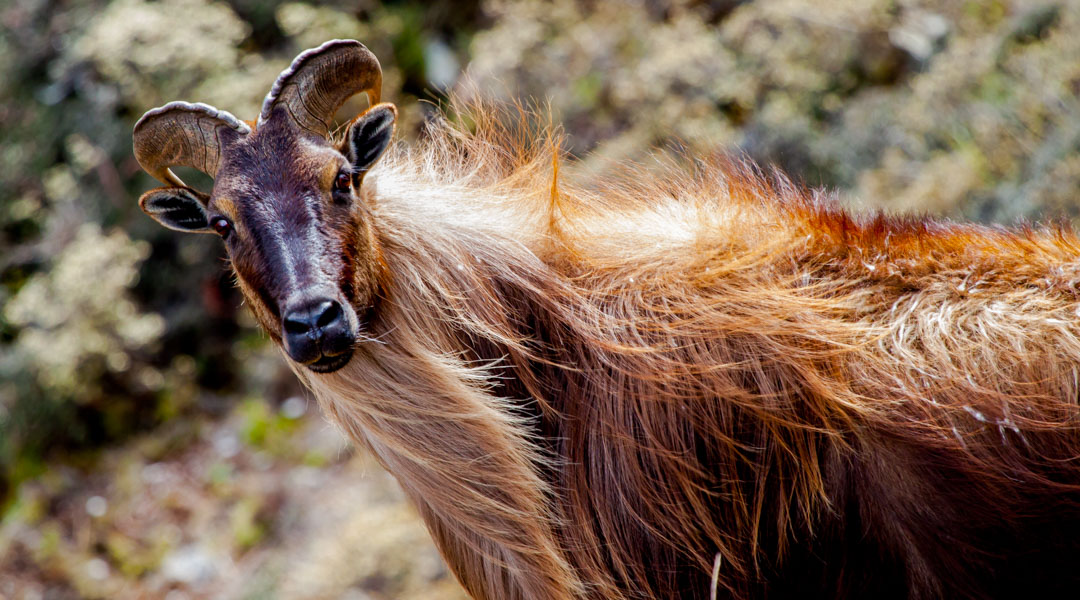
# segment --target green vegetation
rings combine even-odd
[[[1076,219],[1080,212],[1080,0],[926,2],[914,0],[625,1],[541,0],[429,3],[416,0],[315,3],[244,0],[10,0],[0,7],[0,313],[0,597],[223,597],[338,598],[352,590],[373,598],[461,597],[391,480],[329,430],[245,310],[224,266],[221,245],[207,236],[180,236],[159,228],[137,210],[136,197],[154,184],[131,156],[131,126],[145,110],[175,99],[206,102],[251,119],[275,76],[300,51],[334,37],[359,38],[378,55],[385,69],[384,98],[401,106],[401,135],[412,139],[442,92],[549,100],[576,157],[598,167],[668,148],[681,153],[741,152],[812,186],[826,185],[850,206],[1008,223],[1023,219]]]

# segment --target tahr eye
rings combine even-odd
[[[336,177],[334,185],[334,190],[343,193],[348,193],[351,188],[352,178],[350,174],[346,172],[341,172]]]
[[[231,224],[225,217],[218,217],[211,220],[210,225],[213,230],[223,238],[227,238],[233,229]]]

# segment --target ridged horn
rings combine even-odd
[[[229,113],[201,103],[191,103],[176,101],[146,112],[135,125],[133,133],[134,155],[142,168],[158,180],[170,185],[187,186],[170,170],[171,166],[187,166],[203,171],[212,177],[216,176],[221,156],[222,144],[218,135],[222,128],[228,128],[242,134],[250,134],[250,127]]]
[[[365,46],[354,40],[331,40],[314,49],[303,52],[280,74],[263,103],[258,122],[260,126],[269,119],[275,107],[283,104],[297,126],[323,137],[329,136],[331,121],[336,111],[352,96],[366,91],[372,105],[379,103],[382,75],[379,61]]]

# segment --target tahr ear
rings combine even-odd
[[[205,208],[209,200],[207,195],[187,187],[163,187],[148,191],[140,197],[139,203],[142,210],[162,225],[170,229],[187,232],[209,233],[208,215]]]
[[[350,123],[341,151],[350,162],[354,173],[361,175],[371,168],[386,149],[392,140],[398,110],[393,104],[381,103],[370,108]]]

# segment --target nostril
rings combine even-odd
[[[337,321],[342,316],[342,310],[340,304],[335,301],[328,301],[321,304],[318,308],[318,317],[316,323],[316,327],[325,327]]]
[[[284,318],[283,326],[287,334],[296,335],[307,333],[311,328],[307,315],[303,314],[291,313]]]

